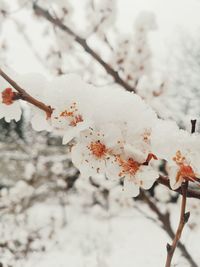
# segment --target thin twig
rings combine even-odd
[[[18,91],[18,98],[28,102],[42,110],[46,112],[48,118],[49,117],[52,115],[53,108],[41,102],[34,98],[30,95],[23,89],[11,78],[1,69],[0,70],[0,76],[1,76],[11,85]],[[175,191],[180,194],[182,194],[182,192],[180,188],[176,189],[177,190],[172,190],[170,186],[168,177],[166,177],[159,175],[161,176],[157,179],[157,183],[161,184],[169,188],[170,190]],[[188,188],[188,190],[187,197],[192,198],[200,199],[200,190],[195,190]]]
[[[165,267],[169,267],[171,266],[171,262],[176,248],[180,239],[183,229],[189,218],[190,214],[189,212],[185,213],[186,206],[187,194],[188,182],[186,181],[187,182],[183,182],[181,186],[182,192],[182,196],[181,211],[179,223],[172,245],[168,244],[167,245],[167,258]]]
[[[10,77],[0,68],[0,76],[2,76],[9,84],[15,88],[18,93],[17,97],[20,99],[24,100],[33,105],[46,112],[48,119],[51,115],[53,110],[51,107],[36,99],[30,95],[21,87]]]
[[[175,234],[171,226],[170,220],[170,216],[169,212],[166,212],[165,214],[161,212],[155,203],[156,202],[153,202],[147,194],[146,192],[142,191],[140,196],[146,203],[150,208],[157,216],[159,220],[162,224],[162,227],[173,241]],[[183,255],[187,260],[190,264],[191,267],[198,267],[198,266],[186,248],[180,241],[177,245],[178,249],[179,248]]]
[[[167,245],[167,256],[166,263],[165,267],[170,267],[175,250],[181,237],[182,232],[185,225],[188,221],[190,216],[190,212],[185,213],[186,208],[187,196],[188,186],[189,182],[188,181],[184,181],[181,186],[182,195],[181,210],[179,224],[175,235],[173,240],[172,245],[168,244]],[[193,133],[195,132],[196,124],[196,120],[191,120],[191,133]]]
[[[62,23],[58,18],[54,18],[49,12],[49,11],[44,9],[41,7],[36,3],[33,3],[33,8],[36,14],[44,18],[50,22],[54,25],[61,29],[61,30],[74,37],[74,39],[85,51],[86,52],[101,65],[108,74],[112,76],[115,82],[120,85],[128,91],[132,92],[136,92],[136,91],[135,87],[130,86],[129,84],[120,77],[117,71],[116,71],[98,55],[87,43],[87,41],[83,38],[82,38],[67,26]]]

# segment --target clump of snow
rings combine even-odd
[[[51,107],[53,111],[51,117],[48,117],[46,113],[36,107],[31,105],[32,113],[32,125],[35,130],[46,130],[60,135],[63,139],[63,144],[72,143],[71,154],[72,160],[77,168],[81,171],[82,176],[88,177],[97,174],[102,174],[111,179],[117,179],[123,182],[125,191],[131,196],[137,196],[139,193],[139,188],[149,189],[154,183],[159,176],[155,160],[163,160],[167,161],[167,170],[169,174],[170,184],[173,189],[177,189],[185,179],[186,176],[191,181],[196,183],[200,173],[198,162],[200,146],[199,135],[192,135],[185,131],[179,129],[177,125],[173,122],[158,119],[155,113],[138,95],[125,91],[118,87],[114,86],[96,87],[83,82],[79,76],[72,74],[60,76],[49,81],[39,74],[31,74],[17,79],[27,91],[37,99],[45,103]],[[9,102],[8,109],[14,105],[19,105],[15,100],[13,104]],[[51,166],[53,171],[59,173],[59,168]],[[17,114],[13,113],[14,119]],[[2,103],[2,107],[6,106]],[[2,83],[2,88],[5,88]]]

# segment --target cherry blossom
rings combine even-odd
[[[80,114],[78,107],[77,102],[73,102],[70,106],[66,106],[66,108],[61,110],[55,109],[53,112],[51,120],[51,124],[56,131],[56,129],[63,132],[63,144],[66,144],[73,139],[73,138],[78,136],[80,132],[90,127],[92,122],[88,120],[86,120],[83,116],[81,112]]]
[[[198,135],[193,135],[183,130],[179,130],[178,126],[174,122],[158,120],[157,124],[154,129],[153,132],[152,144],[153,150],[159,158],[161,158],[167,161],[167,170],[169,175],[169,179],[171,188],[175,190],[181,186],[182,182],[186,181],[197,182],[200,175],[199,162],[199,154],[200,144]]]
[[[146,133],[143,134],[145,135],[141,135],[141,141],[137,143],[138,140],[131,144],[126,143],[124,146],[124,150],[122,154],[118,154],[115,158],[115,173],[118,178],[123,179],[124,189],[127,195],[134,197],[139,194],[139,188],[141,187],[148,190],[159,176],[157,171],[151,163],[158,157],[151,153],[149,144],[150,140],[150,135]],[[133,137],[134,139],[134,134]]]
[[[91,86],[83,82],[79,76],[72,74],[70,75],[64,75],[56,78],[49,83],[49,91],[48,95],[49,99],[49,102],[53,109],[53,112],[49,122],[51,125],[53,131],[63,136],[63,144],[66,144],[74,138],[78,136],[79,132],[80,132],[90,127],[93,121],[89,104],[91,101],[90,97],[91,93]],[[57,93],[55,96],[55,89]]]
[[[100,127],[100,129],[90,127],[90,129],[83,131],[78,139],[76,144],[72,148],[72,160],[76,167],[78,167],[81,172],[83,176],[90,176],[101,173],[102,174],[106,174],[108,170],[107,168],[107,164],[111,164],[115,165],[115,155],[119,154],[123,148],[122,138],[121,133],[118,127],[114,124],[105,125]]]
[[[78,76],[73,74],[62,75],[51,80],[48,80],[39,74],[29,74],[16,77],[17,82],[24,88],[26,88],[27,92],[38,100],[46,103],[52,110],[51,116],[47,116],[46,112],[32,105],[28,104],[31,108],[31,122],[34,129],[38,131],[45,130],[50,131],[61,136],[64,144],[68,144],[71,140],[72,147],[71,152],[72,160],[83,176],[87,177],[99,174],[103,175],[112,180],[123,180],[125,190],[129,196],[138,196],[140,188],[149,189],[159,176],[158,167],[155,163],[157,159],[166,161],[170,182],[171,188],[176,189],[186,180],[197,183],[200,171],[199,162],[200,141],[198,135],[192,135],[185,131],[179,129],[175,122],[158,119],[155,113],[139,96],[123,90],[116,86],[96,87],[86,83]],[[19,105],[18,94],[8,83],[1,79],[1,114],[8,122],[12,119],[19,120],[21,114],[21,110]]]

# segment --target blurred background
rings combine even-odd
[[[172,192],[163,186],[155,184],[149,192],[142,192],[138,198],[134,199],[127,198],[123,193],[121,184],[112,182],[103,177],[79,178],[79,172],[70,161],[69,148],[62,145],[61,138],[46,132],[34,132],[29,123],[29,109],[23,104],[23,115],[21,121],[8,123],[1,118],[0,123],[0,266],[21,267],[67,267],[127,267],[164,266],[166,254],[166,243],[170,241],[176,228],[179,216],[180,199],[176,192]],[[45,8],[53,18],[58,19],[78,36],[86,40],[89,46],[128,84],[155,110],[160,117],[175,120],[181,128],[190,130],[190,119],[199,119],[200,111],[200,17],[200,1],[196,0],[72,0],[41,0],[37,1],[25,0],[0,0],[0,62],[2,67],[7,66],[18,74],[40,73],[49,78],[68,73],[77,73],[87,82],[100,86],[114,83],[113,77],[89,54],[77,43],[76,39],[49,22],[35,6]],[[187,209],[192,213],[189,222],[185,228],[181,244],[174,257],[174,266],[200,266],[199,243],[200,230],[199,223],[200,217],[199,200],[189,199]],[[166,174],[165,165],[160,165],[161,171]]]

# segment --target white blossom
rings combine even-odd
[[[82,174],[87,177],[100,173],[105,175],[107,171],[107,165],[108,161],[115,164],[115,155],[120,153],[123,148],[121,132],[114,124],[110,124],[102,126],[98,129],[94,127],[82,132],[79,137],[76,144],[72,149],[72,160],[76,167],[78,167]]]
[[[152,150],[158,157],[167,161],[167,170],[169,175],[170,185],[172,189],[176,189],[181,186],[182,183],[185,179],[196,183],[196,178],[200,177],[199,160],[199,156],[200,144],[198,135],[192,135],[184,130],[180,130],[174,122],[170,121],[166,121],[158,120],[153,130],[152,136]]]

